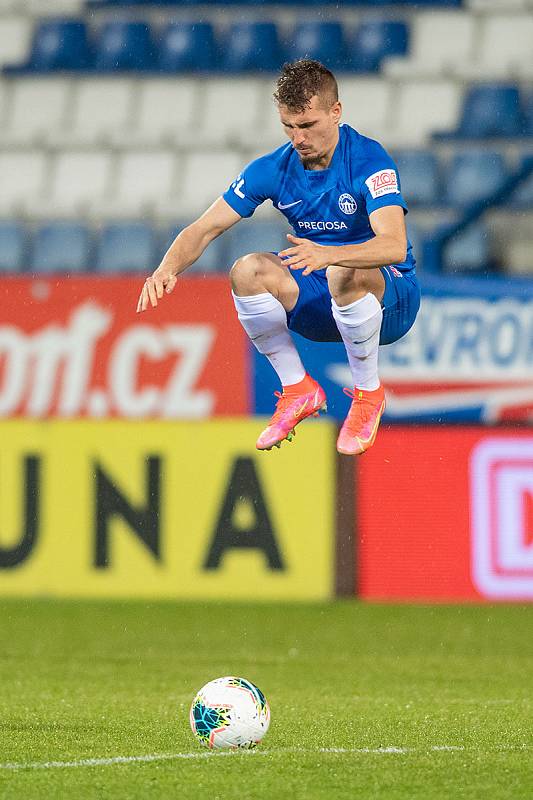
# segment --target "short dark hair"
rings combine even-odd
[[[274,98],[279,105],[283,105],[294,112],[302,112],[309,107],[311,98],[316,95],[320,97],[323,102],[328,108],[338,100],[338,89],[337,82],[332,72],[318,61],[309,59],[301,59],[294,62],[284,64],[276,85],[277,87]]]

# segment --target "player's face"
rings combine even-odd
[[[280,118],[285,131],[306,167],[315,165],[323,167],[329,164],[338,140],[338,127],[341,111],[341,104],[337,101],[329,107],[315,94],[311,99],[308,107],[302,112],[293,112],[283,105],[279,106]]]

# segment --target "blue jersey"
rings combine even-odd
[[[322,170],[306,170],[294,146],[289,143],[251,162],[224,193],[224,200],[242,217],[250,217],[258,206],[269,198],[286,218],[297,236],[307,238],[319,244],[335,245],[364,243],[374,237],[368,216],[377,209],[392,205],[401,206],[407,214],[407,206],[402,196],[397,166],[379,143],[362,135],[345,123],[339,126],[339,142],[334,152],[329,168]],[[405,262],[396,265],[400,271],[411,271],[416,265],[409,242]]]

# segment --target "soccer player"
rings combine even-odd
[[[338,437],[337,450],[345,454],[361,454],[373,444],[385,405],[385,394],[378,375],[378,347],[400,339],[412,327],[421,301],[411,246],[407,239],[404,218],[406,210],[396,166],[381,145],[342,123],[336,78],[325,66],[315,60],[301,60],[283,66],[274,96],[288,143],[250,163],[208,210],[179,234],[154,273],[145,281],[136,310],[156,307],[164,292],[172,292],[181,273],[198,258],[210,242],[242,218],[251,216],[258,205],[269,199],[286,218],[295,233],[287,235],[289,246],[280,252],[251,253],[238,258],[231,270],[233,297],[239,320],[258,351],[266,356],[279,377],[282,388],[273,417],[257,441],[258,450],[268,450],[293,436],[296,424],[326,408],[326,396],[321,386],[306,372],[292,338],[292,330],[313,341],[344,341],[353,379],[352,405]]]

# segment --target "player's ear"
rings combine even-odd
[[[334,122],[339,122],[342,114],[342,106],[341,102],[337,100],[333,105],[331,109],[331,111]]]

